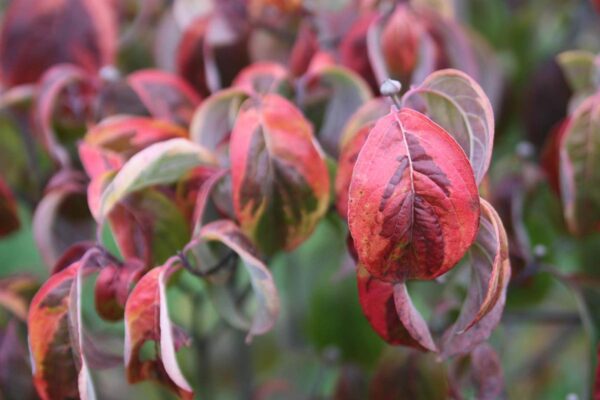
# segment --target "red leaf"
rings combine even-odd
[[[290,74],[295,77],[300,77],[306,73],[313,57],[319,49],[318,39],[310,23],[303,23],[300,27],[293,47],[290,54],[288,63]]]
[[[368,53],[367,46],[367,34],[370,27],[377,15],[376,13],[371,13],[360,16],[354,23],[342,40],[339,47],[341,64],[349,68],[357,73],[368,82],[373,91],[378,92],[380,83],[378,82],[374,74],[369,58],[364,56]]]
[[[388,281],[397,282],[409,279],[433,279],[451,269],[462,257],[475,239],[479,222],[479,199],[472,169],[464,152],[449,134],[422,114],[408,109],[394,111],[380,119],[370,133],[358,157],[350,186],[348,214],[349,226],[360,261],[374,277]]]
[[[194,111],[199,104],[201,100],[199,96],[189,84],[178,76],[159,70],[146,69],[138,71],[128,76],[127,81],[140,98],[142,102],[154,117],[165,119],[186,127],[189,125]]]
[[[14,86],[20,84],[34,82],[51,66],[62,63],[70,63],[81,67],[89,72],[94,73],[102,66],[114,63],[117,44],[117,28],[113,9],[108,2],[91,0],[14,0],[6,12],[0,33],[0,80],[7,86]]]
[[[93,397],[90,393],[92,389],[89,374],[81,346],[82,334],[80,320],[79,296],[82,262],[77,262],[52,276],[41,288],[31,302],[28,321],[29,341],[34,379],[34,383],[39,395],[43,399],[81,398],[85,399]]]
[[[425,322],[420,314],[413,306],[404,284],[394,284],[376,279],[359,263],[357,271],[359,298],[363,311],[376,333],[387,342],[393,345],[401,345],[413,347],[422,350],[436,351],[436,346]]]
[[[250,95],[255,94],[264,94],[272,92],[279,92],[288,79],[288,73],[286,69],[279,64],[271,62],[256,62],[245,68],[238,74],[233,82],[232,87],[237,87],[243,90]]]
[[[103,318],[110,321],[117,321],[123,318],[125,305],[128,297],[130,288],[132,284],[139,280],[143,273],[144,269],[144,265],[141,261],[134,259],[127,259],[124,263],[120,263],[115,260],[103,266],[96,281],[95,290],[95,303],[98,314]]]
[[[270,254],[282,248],[290,250],[296,247],[311,234],[319,220],[326,211],[329,201],[329,177],[323,154],[315,140],[310,124],[293,104],[278,95],[270,94],[259,100],[248,103],[246,109],[240,112],[231,136],[230,149],[234,209],[243,230],[263,252]]]
[[[546,175],[548,183],[554,192],[558,195],[560,195],[560,144],[566,131],[566,129],[569,124],[569,118],[566,118],[560,122],[552,129],[547,138],[540,156],[540,164]]]
[[[381,41],[382,51],[390,76],[403,82],[408,83],[411,75],[416,66],[419,55],[419,40],[423,33],[423,27],[417,16],[410,9],[406,4],[401,4],[396,7],[394,12],[386,23],[381,36]]]
[[[84,125],[90,111],[90,104],[89,93],[93,91],[93,77],[84,69],[74,65],[66,64],[62,64],[54,66],[44,73],[39,82],[35,108],[35,115],[37,127],[41,131],[44,144],[52,157],[64,168],[73,165],[67,148],[60,140],[55,131],[55,118],[61,108],[70,110],[76,125]],[[61,102],[68,104],[61,107]]]
[[[470,250],[468,261],[472,268],[472,277],[467,296],[462,307],[461,312],[455,324],[446,331],[442,340],[443,344],[442,351],[444,357],[460,354],[468,353],[489,337],[501,318],[504,307],[507,289],[511,273],[508,250],[508,239],[501,220],[496,212],[488,202],[481,199],[481,220],[478,234],[475,243]]]
[[[6,236],[14,232],[20,228],[20,222],[18,214],[18,208],[16,200],[13,195],[12,192],[2,177],[0,175],[0,237]]]
[[[146,380],[156,380],[168,387],[184,399],[193,399],[193,393],[191,387],[181,372],[177,363],[173,327],[168,314],[166,291],[166,285],[169,278],[177,268],[172,262],[168,262],[164,265],[153,269],[142,277],[129,296],[125,309],[125,363],[128,381],[134,383]],[[154,341],[157,349],[156,358],[142,361],[140,353],[142,347],[146,341]]]

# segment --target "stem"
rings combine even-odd
[[[380,91],[381,95],[389,97],[394,103],[398,110],[401,108],[401,102],[400,95],[402,88],[402,84],[398,81],[388,78],[382,83],[380,87]]]

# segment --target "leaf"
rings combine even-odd
[[[598,84],[596,80],[597,76],[597,67],[595,64],[595,55],[590,52],[582,50],[572,50],[560,53],[556,59],[564,74],[573,92],[584,92],[589,94],[594,92]]]
[[[224,159],[227,159],[227,153],[221,149],[228,145],[231,132],[243,101],[247,99],[248,95],[242,90],[238,88],[229,88],[220,91],[205,99],[195,112],[190,129],[190,137],[193,142],[197,143],[218,154],[225,153]]]
[[[5,14],[0,33],[0,80],[7,86],[13,86],[25,83],[35,82],[51,66],[62,63],[68,63],[76,65],[91,73],[97,72],[102,66],[114,63],[117,47],[117,35],[116,16],[110,2],[87,0],[67,0],[58,2],[53,0],[17,0],[11,2]],[[48,27],[55,27],[51,34],[48,33]]]
[[[477,399],[484,400],[493,400],[502,398],[504,391],[504,379],[501,362],[500,358],[494,349],[488,344],[484,343],[476,347],[471,354],[471,371],[477,395]]]
[[[78,66],[66,64],[60,64],[52,67],[42,75],[38,87],[35,108],[35,116],[37,127],[41,131],[44,143],[51,156],[64,168],[72,165],[71,157],[66,146],[60,140],[55,129],[55,112],[61,107],[60,100],[67,92],[70,97],[70,104],[78,104],[79,109],[74,118],[80,120],[86,116],[86,109],[90,106],[84,92],[91,91],[92,75]]]
[[[280,249],[290,250],[296,247],[311,234],[320,218],[325,214],[329,203],[329,177],[323,154],[315,140],[309,123],[294,105],[278,95],[268,94],[257,102],[251,102],[239,115],[231,136],[230,155],[234,210],[243,230],[264,253],[269,255]]]
[[[598,116],[600,112],[600,94],[586,99],[575,111],[571,116],[560,143],[560,190],[562,198],[565,218],[570,231],[575,234],[584,234],[597,231],[600,226],[600,194],[598,190],[600,165],[600,160],[598,156],[600,149],[600,120]]]
[[[357,18],[346,33],[341,40],[339,47],[340,59],[340,63],[360,75],[370,86],[372,90],[376,92],[380,86],[375,76],[369,59],[370,55],[367,48],[367,35],[369,28],[375,19],[377,14],[375,13],[365,13]],[[369,57],[365,57],[365,54],[369,54]]]
[[[210,164],[214,162],[212,155],[204,148],[185,139],[172,139],[167,141],[151,145],[135,155],[127,162],[103,191],[98,212],[95,217],[98,221],[104,219],[116,204],[132,192],[154,185],[170,183],[176,180],[190,169],[203,164]]]
[[[357,271],[359,298],[363,311],[376,333],[389,344],[409,346],[421,350],[438,351],[426,323],[420,314],[413,306],[404,284],[395,284],[379,280],[370,275],[363,265],[358,264]]]
[[[543,147],[540,156],[540,164],[546,176],[548,183],[555,193],[560,196],[560,148],[563,137],[569,124],[569,119],[567,118],[555,125],[546,138],[546,142]]]
[[[173,332],[174,328],[170,320],[168,313],[166,290],[166,284],[177,268],[171,260],[164,265],[152,269],[142,277],[129,296],[125,309],[125,345],[124,354],[127,377],[130,383],[134,383],[146,380],[155,380],[166,386],[184,399],[193,399],[193,394],[191,386],[181,372],[176,359],[176,346]],[[154,341],[156,348],[156,359],[142,360],[141,355],[142,346],[148,341]]]
[[[232,87],[240,88],[250,95],[255,94],[264,94],[274,92],[281,92],[285,91],[287,83],[288,89],[291,89],[287,70],[280,64],[272,62],[256,62],[246,67],[238,74],[233,82]]]
[[[0,394],[3,399],[13,399],[32,400],[39,399],[34,388],[28,357],[27,351],[21,340],[19,333],[19,325],[15,319],[9,320],[4,329],[0,329]]]
[[[20,228],[20,220],[18,214],[18,208],[16,200],[12,192],[2,177],[0,175],[0,237],[4,237],[16,231]]]
[[[360,261],[373,276],[384,281],[399,282],[409,279],[433,279],[451,269],[462,257],[475,239],[480,215],[479,199],[471,167],[462,149],[445,131],[422,114],[409,109],[402,109],[391,113],[380,119],[370,133],[358,157],[351,180],[348,208],[349,229]]]
[[[96,309],[99,315],[106,320],[111,321],[117,321],[123,318],[125,305],[132,285],[141,278],[144,270],[144,265],[140,260],[134,259],[127,259],[122,263],[115,260],[103,266],[96,281],[95,288],[95,303]]]
[[[487,97],[478,83],[464,73],[457,70],[448,69],[437,71],[427,77],[421,85],[407,93],[403,100],[404,104],[422,112],[452,135],[461,146],[469,158],[474,172],[477,184],[481,183],[490,164],[494,137],[494,119],[492,107]]]
[[[82,352],[81,312],[79,297],[82,263],[76,262],[67,268],[50,277],[34,297],[30,306],[28,322],[29,342],[35,386],[41,399],[54,399],[71,398],[94,399],[95,395],[90,379],[85,357]]]
[[[271,274],[265,265],[257,256],[256,250],[250,241],[242,232],[239,227],[229,220],[219,220],[204,226],[200,232],[199,239],[210,241],[219,241],[239,255],[247,272],[248,272],[257,303],[257,307],[253,317],[250,329],[246,338],[246,342],[250,342],[253,336],[263,334],[272,329],[279,314],[280,303],[278,294]]]
[[[190,122],[195,109],[200,103],[201,99],[199,96],[189,84],[178,76],[159,70],[148,69],[137,71],[127,77],[127,82],[137,94],[142,102],[155,118],[160,118],[171,121],[177,124],[187,127]]]
[[[506,292],[510,278],[511,272],[508,249],[508,239],[500,218],[492,206],[485,200],[481,198],[481,218],[479,230],[475,243],[469,251],[468,261],[472,269],[472,279],[458,319],[455,324],[446,331],[442,340],[442,357],[449,357],[456,354],[464,354],[470,352],[489,337],[501,318],[506,298]]]
[[[355,113],[348,121],[342,133],[340,140],[340,153],[339,157],[335,183],[336,205],[338,212],[343,218],[347,218],[348,196],[348,192],[355,162],[362,147],[370,131],[377,120],[387,114],[390,106],[389,102],[383,98],[371,99],[355,112]]]
[[[370,89],[366,82],[358,75],[352,71],[343,67],[333,65],[329,65],[310,72],[306,76],[307,84],[305,97],[301,104],[303,110],[316,127],[316,135],[326,152],[335,157],[337,157],[341,131],[350,117],[366,102],[372,97]],[[322,113],[322,119],[310,118],[311,113]],[[311,111],[311,106],[315,111]]]
[[[65,250],[77,242],[88,240],[95,240],[96,225],[88,208],[85,185],[83,178],[80,173],[72,171],[64,171],[58,173],[49,184],[45,194],[35,210],[32,223],[35,242],[46,265],[51,268],[59,259]]]
[[[421,22],[412,11],[408,5],[404,4],[399,4],[386,22],[381,34],[380,42],[389,77],[399,80],[406,84],[410,81],[410,77],[417,64],[419,56],[419,39],[423,33],[424,29]]]
[[[24,274],[13,274],[13,275],[0,279],[0,308],[3,308],[9,311],[16,317],[23,321],[27,321],[28,304],[32,294],[37,290],[38,286],[37,280],[32,277],[32,276]]]

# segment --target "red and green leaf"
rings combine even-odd
[[[489,337],[501,318],[504,307],[507,287],[510,279],[511,271],[508,249],[508,239],[501,220],[494,208],[486,201],[481,199],[481,218],[478,235],[474,244],[469,251],[467,261],[471,267],[471,282],[457,322],[444,333],[442,349],[443,356],[447,357],[457,354],[464,354],[470,352]]]
[[[89,0],[16,0],[11,2],[5,14],[0,33],[0,80],[7,86],[36,82],[47,69],[56,64],[67,63],[76,65],[91,73],[97,72],[103,65],[114,64],[117,44],[117,35],[116,16],[109,2]]]
[[[323,154],[315,140],[310,124],[295,106],[278,95],[271,94],[250,103],[239,115],[231,136],[230,153],[234,209],[243,230],[265,254],[271,254],[280,249],[292,250],[311,234],[317,223],[327,210],[329,199],[329,177]]]
[[[370,133],[357,159],[350,187],[348,210],[349,227],[360,261],[375,278],[398,283],[407,279],[434,279],[454,267],[475,240],[480,214],[479,198],[472,170],[464,152],[449,134],[422,114],[409,109],[402,109],[391,113],[380,119]]]
[[[565,216],[569,230],[573,233],[584,234],[596,231],[600,228],[600,191],[598,190],[600,182],[600,160],[598,156],[600,149],[600,95],[596,95],[584,101],[571,116],[560,143],[560,186]]]
[[[492,107],[489,100],[478,83],[466,74],[457,70],[448,69],[435,72],[428,76],[422,84],[408,92],[403,99],[404,104],[422,112],[452,135],[461,146],[471,162],[477,183],[481,182],[490,164],[494,137],[494,120]]]
[[[176,357],[176,352],[181,343],[176,343],[174,327],[169,317],[166,292],[166,285],[171,275],[176,271],[177,267],[172,260],[164,265],[151,270],[141,278],[129,296],[125,309],[125,364],[128,382],[135,383],[147,380],[155,380],[165,385],[184,399],[193,399],[193,390],[179,368]],[[156,349],[156,355],[154,359],[143,360],[141,355],[142,347],[146,342],[154,342]]]
[[[164,119],[185,126],[189,125],[195,109],[200,103],[201,99],[195,91],[188,83],[178,76],[159,70],[146,69],[138,71],[128,76],[127,81],[139,97],[142,102],[154,117]]]

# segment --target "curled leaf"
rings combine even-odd
[[[165,119],[184,126],[187,126],[191,120],[194,111],[196,107],[200,102],[200,97],[189,84],[178,76],[159,70],[146,69],[138,71],[128,76],[127,81],[139,97],[142,102],[154,117]]]
[[[376,333],[387,342],[393,345],[400,345],[409,346],[421,350],[436,351],[436,347],[426,323],[414,307],[404,284],[394,284],[376,279],[359,263],[357,270],[357,277],[360,303],[364,313]]]
[[[95,284],[95,304],[98,314],[103,318],[110,321],[116,321],[123,318],[125,305],[129,294],[130,288],[142,275],[144,268],[144,264],[138,260],[134,259],[128,259],[123,263],[113,260],[101,269]]]
[[[504,307],[507,287],[509,282],[511,273],[508,250],[508,239],[500,218],[492,206],[486,201],[481,198],[481,219],[478,234],[476,240],[468,254],[468,261],[472,269],[472,277],[468,292],[457,321],[444,335],[442,353],[444,357],[460,354],[468,353],[488,338],[500,320]]]
[[[176,359],[176,347],[174,335],[174,327],[171,322],[168,313],[166,291],[166,285],[170,277],[175,271],[177,267],[168,261],[165,265],[154,268],[142,277],[129,296],[125,309],[125,347],[124,351],[126,372],[129,382],[134,383],[146,380],[156,380],[168,387],[184,399],[193,399],[193,394],[191,386],[181,372]],[[156,359],[142,360],[140,353],[143,345],[148,341],[154,341],[156,348]]]
[[[242,232],[239,227],[229,220],[220,220],[205,225],[201,230],[199,235],[185,248],[192,250],[202,241],[218,241],[239,255],[250,278],[250,282],[256,299],[257,307],[251,322],[247,324],[243,315],[235,310],[235,320],[234,325],[240,328],[249,326],[249,331],[245,341],[249,342],[253,336],[263,334],[269,331],[274,325],[279,313],[279,297],[271,274],[263,262],[259,259],[255,248],[250,241]]]
[[[418,110],[422,112],[452,135],[461,146],[469,158],[478,184],[481,182],[490,164],[494,137],[494,120],[492,107],[487,96],[477,82],[464,73],[457,70],[448,69],[437,71],[428,76],[422,84],[408,92],[403,99],[405,105]]]
[[[184,139],[172,139],[167,141],[154,144],[136,154],[127,162],[103,191],[98,212],[95,218],[101,220],[106,217],[115,205],[127,195],[137,190],[154,185],[173,182],[190,169],[203,164],[210,164],[214,162],[213,156],[204,148]]]
[[[370,133],[357,159],[350,186],[348,209],[349,228],[360,261],[375,278],[393,282],[401,282],[407,279],[433,279],[451,269],[463,256],[475,239],[480,215],[479,198],[471,166],[462,149],[449,134],[422,114],[409,109],[402,109],[391,113],[380,119]]]
[[[329,201],[329,177],[323,154],[314,137],[309,123],[295,106],[278,95],[268,94],[257,102],[250,103],[239,115],[231,137],[230,155],[234,209],[243,230],[264,253],[271,254],[280,249],[290,250],[296,247],[311,234],[317,223],[326,211]]]

